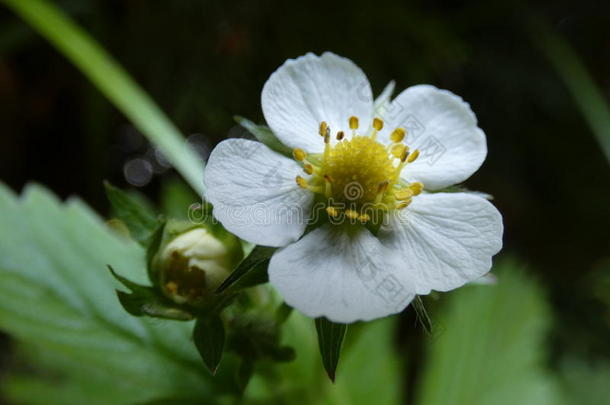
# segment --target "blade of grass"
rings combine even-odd
[[[610,109],[607,102],[579,57],[566,40],[542,24],[538,23],[535,28],[534,40],[546,55],[566,86],[573,97],[575,102],[597,139],[609,162],[610,162]]]
[[[179,131],[170,121],[155,103],[115,60],[81,28],[72,21],[65,13],[47,0],[0,0],[28,23],[82,71],[102,93],[159,149],[185,179],[199,194],[203,194],[203,163],[199,157],[185,142]]]

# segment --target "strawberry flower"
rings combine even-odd
[[[501,214],[491,203],[478,193],[439,191],[466,180],[481,166],[487,153],[485,136],[468,104],[451,92],[424,85],[409,87],[391,101],[392,82],[375,101],[367,77],[352,61],[327,52],[320,56],[309,54],[286,62],[267,80],[262,93],[262,108],[267,123],[279,141],[293,150],[292,156],[285,156],[258,142],[242,139],[231,139],[221,142],[211,153],[205,175],[207,200],[214,205],[213,215],[230,231],[251,243],[279,248],[271,259],[268,271],[271,284],[277,288],[287,303],[310,317],[324,316],[333,321],[346,323],[377,318],[402,311],[416,295],[437,291],[447,291],[479,278],[491,270],[492,256],[501,250],[503,227]]]

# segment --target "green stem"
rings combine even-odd
[[[157,147],[198,193],[203,194],[204,190],[203,177],[204,164],[196,153],[186,144],[182,135],[154,102],[116,61],[82,29],[77,25],[61,10],[47,0],[0,0],[28,23],[78,67],[105,96]]]

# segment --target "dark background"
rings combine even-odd
[[[413,84],[428,83],[451,90],[470,103],[487,135],[489,155],[481,170],[467,182],[469,188],[490,193],[503,214],[506,228],[504,253],[520,258],[548,289],[557,320],[551,340],[554,353],[574,352],[585,357],[610,357],[610,329],[603,315],[604,305],[594,293],[592,278],[610,255],[610,165],[568,91],[536,41],[545,26],[562,36],[575,50],[608,100],[610,91],[610,1],[495,1],[481,0],[468,2],[414,1],[311,2],[231,1],[74,0],[57,2],[96,38],[135,78],[186,135],[196,135],[190,138],[203,154],[234,130],[233,114],[240,114],[262,123],[259,96],[266,78],[285,60],[311,51],[317,53],[329,50],[350,58],[366,72],[377,95],[389,80],[396,79],[398,91]],[[104,215],[108,208],[101,183],[105,179],[127,187],[124,165],[134,159],[155,171],[149,183],[146,175],[133,179],[143,192],[155,200],[164,181],[177,175],[156,158],[153,150],[121,114],[66,59],[6,9],[0,7],[0,179],[18,191],[30,180],[42,183],[63,197],[76,193]],[[413,324],[407,313],[405,323]]]

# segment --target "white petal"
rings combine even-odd
[[[272,151],[261,143],[242,139],[229,139],[220,143],[211,153],[205,173],[205,182],[207,186],[206,198],[213,206],[213,215],[231,232],[243,239],[256,244],[279,247],[297,240],[302,234],[306,226],[314,194],[297,186],[295,179],[302,169],[296,162]]]
[[[370,320],[402,311],[413,298],[412,284],[393,261],[397,258],[387,251],[371,233],[363,227],[346,232],[344,227],[325,225],[311,232],[298,241],[276,252],[269,265],[269,276],[271,284],[277,288],[286,302],[308,316],[314,318],[324,316],[335,322],[348,323],[360,320]]]
[[[391,106],[391,97],[394,91],[395,87],[395,81],[391,80],[386,86],[380,95],[375,99],[374,104],[374,115],[377,117],[384,118],[385,115],[389,110]]]
[[[333,135],[341,129],[347,133],[349,116],[357,116],[360,120],[360,128],[368,128],[373,110],[373,99],[370,85],[364,73],[351,60],[326,52],[321,57],[310,53],[293,60],[288,60],[272,74],[264,86],[261,99],[263,112],[267,123],[281,141],[286,145],[293,148],[299,147],[309,152],[320,152],[324,149],[322,139],[318,134],[320,122],[326,121],[330,127]]]
[[[428,190],[436,190],[462,182],[472,175],[481,165],[487,154],[485,133],[478,127],[476,118],[467,103],[453,93],[427,85],[418,85],[406,89],[393,100],[390,110],[385,115],[386,123],[379,139],[386,139],[395,128],[402,127],[407,130],[406,144],[412,149],[420,149],[420,157],[402,171],[403,177],[408,181],[422,181]]]
[[[383,244],[391,248],[402,258],[403,267],[411,276],[417,294],[428,294],[430,290],[447,291],[479,278],[490,270],[492,263],[491,257],[502,248],[503,224],[501,214],[490,202],[478,196],[467,193],[435,193],[418,195],[407,208],[389,217],[390,223],[382,227],[379,237]]]

